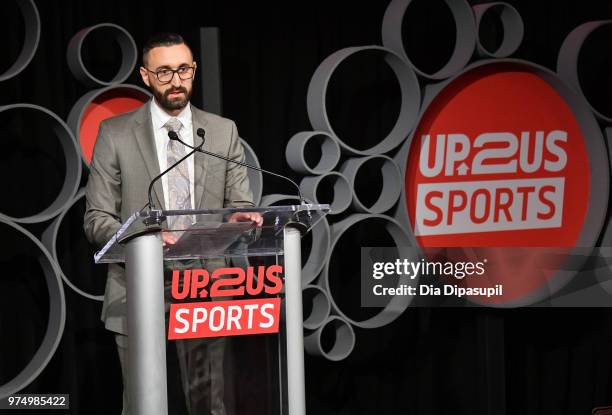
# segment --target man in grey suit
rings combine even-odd
[[[99,246],[108,241],[128,217],[147,203],[147,192],[150,181],[188,151],[183,145],[168,139],[168,131],[172,130],[178,133],[182,140],[192,145],[200,144],[197,129],[204,128],[206,139],[204,149],[238,161],[244,161],[244,152],[233,121],[197,109],[189,103],[196,67],[191,50],[179,34],[157,34],[143,47],[143,65],[140,70],[143,81],[152,91],[154,98],[137,110],[105,120],[100,125],[86,190],[85,234],[90,241]],[[245,167],[196,152],[154,185],[154,198],[156,205],[167,209],[216,208],[254,206]],[[106,328],[115,333],[124,380],[124,414],[129,414],[129,404],[126,389],[128,384],[127,361],[126,281],[123,267],[112,263],[108,271],[102,315]],[[222,366],[223,345],[212,342],[208,346],[209,357],[205,363],[208,367],[198,369],[207,373],[209,413],[224,414]],[[258,213],[237,213],[232,216],[231,221],[253,221],[261,226],[262,218]],[[171,233],[163,233],[164,244],[172,244],[177,241]],[[225,265],[223,260],[206,264],[210,269]]]

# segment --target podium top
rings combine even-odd
[[[147,233],[168,232],[177,238],[176,244],[164,246],[164,260],[199,259],[222,257],[283,255],[283,231],[286,226],[296,227],[304,234],[317,224],[329,211],[329,204],[304,204],[299,205],[195,210],[185,210],[136,212],[131,215],[102,249],[94,255],[95,263],[118,263],[125,262],[124,246],[129,240]],[[253,222],[236,221],[240,212],[257,212],[263,216],[263,225],[259,227]],[[169,223],[175,224],[170,228]]]

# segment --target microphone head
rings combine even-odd
[[[204,145],[205,141],[205,131],[203,128],[199,128],[196,130],[196,134],[201,138],[202,142],[200,146],[200,148]]]
[[[168,131],[168,136],[170,140],[174,140],[177,141],[179,140],[178,136],[176,132],[172,130]]]

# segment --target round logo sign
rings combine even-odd
[[[593,245],[597,235],[585,235],[585,224],[594,210],[589,206],[594,192],[607,191],[607,179],[593,188],[593,158],[605,167],[605,148],[601,137],[587,137],[580,120],[567,100],[550,80],[552,75],[543,76],[531,66],[514,63],[490,63],[467,71],[447,84],[435,97],[424,113],[415,131],[411,145],[406,172],[406,200],[409,217],[417,240],[422,247],[548,247],[571,248],[585,243]],[[556,274],[550,268],[560,269],[562,262],[557,255],[553,263],[547,262],[548,271],[535,277],[533,263],[520,270],[512,251],[507,249],[507,265],[514,264],[512,272],[505,271],[484,285],[506,283],[504,300],[516,299],[546,283]],[[596,217],[602,217],[606,206],[600,206],[600,214]],[[483,283],[465,281],[465,285]]]

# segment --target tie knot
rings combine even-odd
[[[173,117],[168,120],[164,125],[165,128],[169,131],[174,131],[178,133],[182,127],[183,126],[180,120],[176,118]]]

